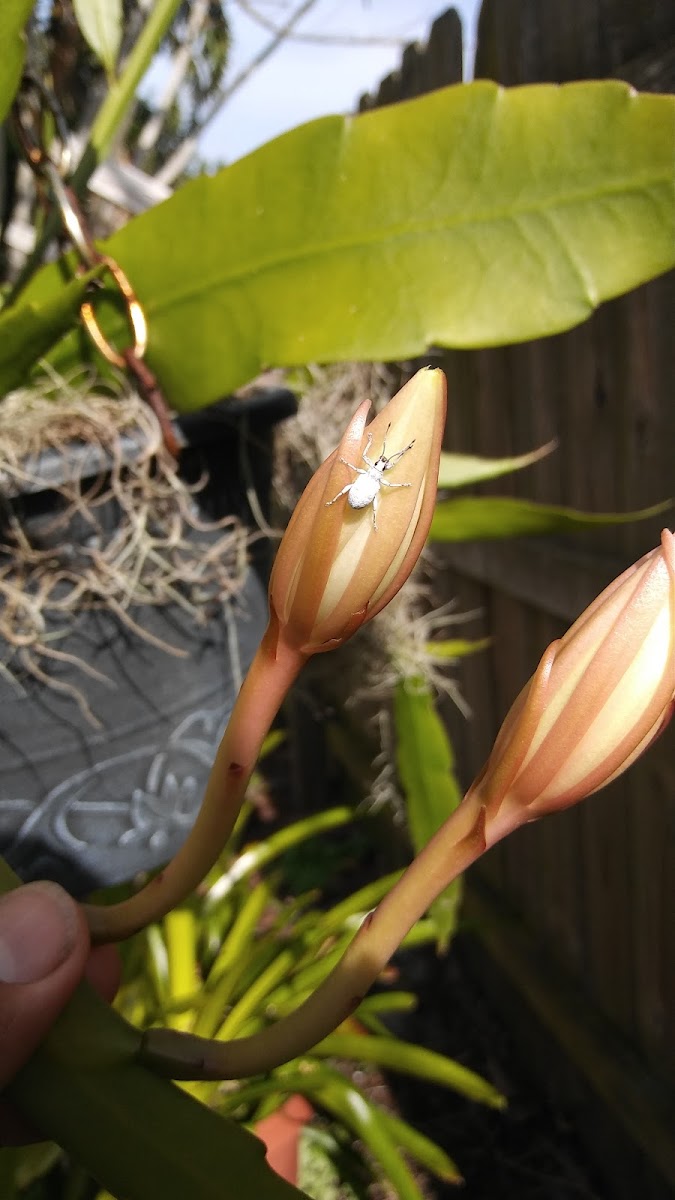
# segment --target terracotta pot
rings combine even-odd
[[[294,1184],[298,1184],[298,1163],[300,1138],[304,1127],[313,1116],[313,1108],[303,1096],[297,1094],[292,1096],[276,1111],[258,1122],[255,1127],[255,1133],[266,1145],[266,1157],[269,1164],[276,1173],[288,1182]]]

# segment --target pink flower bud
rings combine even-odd
[[[488,845],[525,820],[564,808],[600,789],[625,770],[666,726],[675,706],[675,535],[664,529],[661,544],[610,584],[564,635],[547,649],[533,678],[519,694],[503,724],[487,764],[471,788],[471,795],[485,806]]]
[[[427,537],[436,498],[438,470],[446,410],[446,383],[442,371],[421,369],[366,427],[368,400],[355,413],[338,447],[312,477],[294,512],[276,556],[270,584],[270,610],[285,642],[307,654],[331,648],[343,641],[387,604],[410,574]],[[372,465],[380,461],[379,468],[368,467],[364,452]]]

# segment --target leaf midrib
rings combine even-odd
[[[294,253],[285,252],[260,260],[256,263],[220,273],[209,282],[202,278],[192,286],[170,292],[164,291],[162,297],[147,304],[148,310],[159,314],[177,303],[185,302],[214,290],[224,289],[288,264],[328,257],[336,253],[354,252],[385,241],[409,239],[462,229],[473,232],[506,221],[517,222],[586,203],[648,192],[664,185],[673,186],[672,174],[665,172],[654,175],[645,175],[638,180],[597,189],[581,189],[567,195],[557,195],[541,205],[517,205],[500,210],[484,211],[467,219],[465,215],[455,218],[402,225],[380,226],[369,238],[362,233],[356,237],[299,247]]]

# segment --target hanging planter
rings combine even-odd
[[[77,892],[117,883],[160,865],[176,852],[193,822],[212,760],[239,686],[266,624],[265,584],[249,564],[250,510],[245,498],[247,487],[266,510],[271,432],[274,422],[293,408],[292,393],[269,387],[241,400],[235,398],[186,421],[178,434],[184,445],[178,466],[162,451],[154,419],[147,408],[129,398],[62,396],[57,409],[43,397],[20,397],[21,410],[33,418],[18,459],[9,446],[9,433],[16,435],[16,413],[6,400],[0,434],[2,516],[0,522],[0,742],[3,748],[3,790],[0,799],[0,851],[23,878],[52,877]],[[48,423],[38,436],[39,417],[47,407]]]

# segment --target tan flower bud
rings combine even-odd
[[[336,646],[385,606],[407,579],[423,547],[433,515],[446,410],[446,379],[440,370],[421,369],[366,427],[368,400],[355,413],[336,451],[322,464],[309,483],[294,512],[276,556],[270,584],[270,608],[284,641],[308,654]],[[386,438],[385,460],[396,459],[383,471],[358,474],[369,471],[363,453],[374,463],[381,458]],[[351,502],[363,500],[372,490],[377,512],[377,527],[372,502],[354,508]],[[356,493],[350,486],[359,481]]]
[[[521,692],[505,720],[487,764],[470,791],[485,806],[488,829],[487,843],[492,844],[515,824],[568,806],[605,786],[628,767],[666,726],[675,705],[675,536],[664,529],[661,544],[609,585],[558,642],[552,643],[541,660],[537,672]]]

